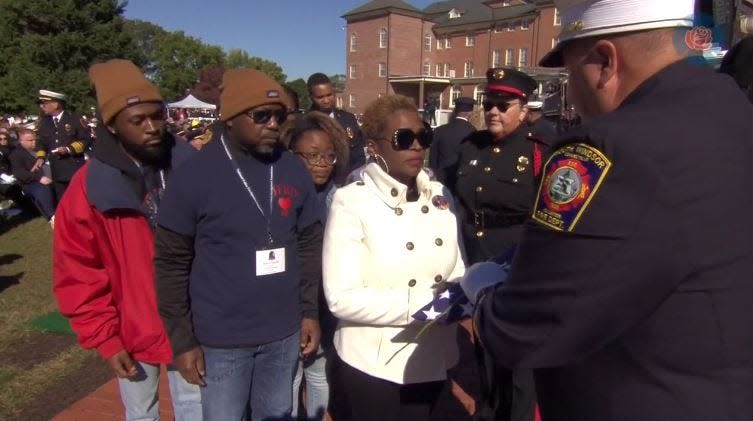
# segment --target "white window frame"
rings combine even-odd
[[[446,49],[450,49],[451,47],[451,38],[447,36],[444,39],[444,48]]]
[[[480,104],[483,102],[484,94],[484,89],[485,89],[484,85],[476,85],[474,88],[474,98],[476,102],[476,104]]]
[[[505,66],[508,67],[512,66],[514,62],[514,49],[509,48],[505,50]]]
[[[560,12],[556,7],[554,10],[554,20],[553,25],[556,26],[560,26],[561,24],[561,17]]]
[[[449,63],[444,63],[443,66],[443,77],[449,77],[450,66]]]
[[[378,41],[379,39],[379,48],[382,49],[387,48],[388,42],[388,33],[386,28],[381,28],[380,27]]]
[[[386,78],[387,76],[387,67],[386,63],[381,62],[379,63],[378,64],[378,76],[381,78]]]
[[[518,54],[518,67],[527,67],[528,65],[528,49],[526,48],[520,48]]]
[[[441,63],[437,63],[435,67],[435,74],[437,77],[441,77],[442,76],[442,72],[443,66]]]
[[[354,52],[357,51],[357,34],[353,33],[350,37],[350,45],[349,50],[350,52]]]
[[[428,62],[423,63],[422,68],[422,75],[425,76],[431,76],[431,63],[427,61]]]
[[[521,29],[522,31],[526,31],[530,30],[531,25],[531,21],[527,19],[523,19],[521,22]]]
[[[492,52],[491,67],[501,67],[501,51],[499,50],[493,50]]]
[[[356,65],[352,64],[350,66],[349,64],[349,69],[348,73],[349,75],[349,79],[356,79],[356,74],[357,68],[356,70]]]
[[[424,37],[424,51],[430,52],[432,49],[432,45],[433,41],[431,33],[427,33]]]
[[[474,73],[474,66],[472,61],[466,61],[464,64],[464,77],[466,78],[473,77]]]
[[[475,35],[474,35],[468,34],[470,35],[466,35],[465,42],[466,47],[474,47],[475,45]]]
[[[349,94],[349,108],[353,108],[355,107],[356,99],[355,95],[353,94]]]
[[[496,23],[494,26],[493,32],[495,33],[499,33],[503,32],[503,25],[500,23]]]
[[[462,89],[463,88],[458,85],[454,85],[456,86],[451,86],[450,94],[450,98],[449,99],[451,104],[454,104],[454,100],[462,96]]]
[[[507,25],[507,32],[514,32],[515,30],[515,22],[509,22]]]

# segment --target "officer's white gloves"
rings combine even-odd
[[[489,287],[505,281],[508,275],[509,265],[501,265],[491,262],[479,262],[469,267],[460,281],[460,285],[471,304],[475,305],[477,301],[485,290]]]

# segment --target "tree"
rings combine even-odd
[[[299,78],[287,83],[286,85],[297,93],[299,97],[299,104],[300,108],[304,110],[308,110],[311,105],[311,101],[306,83],[302,78]]]
[[[225,68],[250,68],[262,71],[280,84],[284,84],[287,77],[283,72],[282,68],[275,62],[249,55],[246,51],[238,49],[231,49],[226,52],[224,63],[225,63]]]
[[[337,74],[329,77],[332,83],[333,87],[333,89],[337,92],[342,92],[345,90],[346,82],[346,76],[343,74]]]
[[[92,64],[117,57],[130,59],[142,65],[140,57],[129,34],[123,30],[124,21],[122,14],[126,3],[118,0],[58,0],[54,1],[34,0],[21,1],[13,0],[0,0],[0,93],[0,109],[6,112],[19,112],[23,111],[37,113],[36,94],[39,89],[51,89],[64,93],[69,97],[69,108],[83,110],[94,104],[87,72]]]
[[[219,105],[220,89],[224,72],[224,68],[220,66],[216,66],[212,67],[206,68],[200,73],[199,81],[192,90],[192,94],[197,98],[201,100],[212,104]]]

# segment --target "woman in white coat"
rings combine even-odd
[[[425,324],[414,321],[412,315],[432,300],[437,282],[459,278],[464,272],[453,201],[448,190],[438,182],[431,181],[423,166],[424,153],[431,141],[430,128],[426,127],[411,99],[397,95],[383,97],[368,105],[363,117],[368,152],[372,162],[361,170],[361,180],[336,191],[325,231],[323,262],[324,290],[330,310],[339,320],[334,340],[339,358],[336,377],[351,419],[362,421],[375,420],[427,420],[446,378],[446,370],[456,363],[455,325],[434,325],[416,340],[418,333]]]

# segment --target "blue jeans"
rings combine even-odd
[[[38,182],[32,182],[23,186],[23,190],[26,195],[30,196],[32,200],[40,212],[47,220],[51,219],[55,212],[55,200],[54,191],[50,185],[44,185]]]
[[[204,356],[206,372],[204,379],[206,386],[201,389],[204,419],[208,421],[238,421],[245,419],[246,409],[250,406],[252,421],[289,419],[292,408],[292,382],[300,345],[300,333],[297,331],[291,335],[275,342],[248,348],[225,349],[202,346]]]
[[[141,362],[136,362],[139,373],[134,379],[118,379],[121,398],[125,408],[127,421],[154,421],[159,420],[158,389],[159,379],[159,366]],[[198,386],[187,383],[173,365],[169,365],[167,369],[170,392],[176,421],[202,421],[202,414],[201,394]]]
[[[298,416],[298,399],[302,377],[305,376],[306,388],[306,406],[305,411],[307,420],[321,420],[328,407],[329,399],[329,385],[327,377],[326,369],[329,351],[325,352],[320,345],[315,356],[304,361],[299,359],[299,361],[293,382],[293,406],[292,415],[295,420]]]

